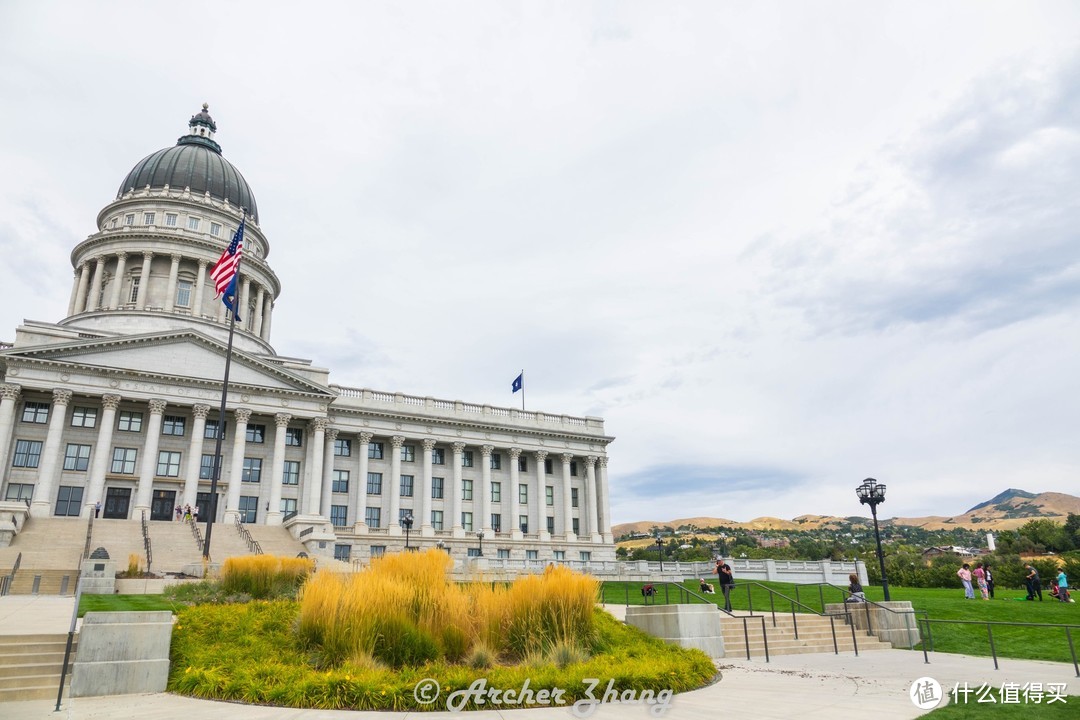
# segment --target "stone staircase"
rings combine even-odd
[[[67,634],[40,634],[36,635],[16,635],[0,636],[0,706],[7,702],[43,699],[55,699],[58,692],[67,639]],[[77,641],[77,635],[74,641],[65,684],[69,688]]]
[[[80,562],[86,538],[87,521],[47,518],[28,518],[10,546],[0,549],[0,574],[9,574],[21,553],[19,569],[9,590],[9,594],[74,594]]]
[[[771,615],[748,617],[746,621],[751,657],[765,657],[765,642],[763,638],[761,617],[765,617],[765,633],[768,640],[769,655],[785,655],[809,653],[834,653],[834,646],[829,617],[809,614],[797,614],[794,621],[791,614],[778,614],[775,627]],[[854,652],[856,641],[858,652],[888,649],[892,646],[859,630],[855,630],[855,642],[853,642],[851,627],[844,623],[844,617],[837,617],[835,621],[836,647],[840,652]],[[729,617],[724,615],[721,621],[726,656],[746,657],[746,639],[744,634],[742,617]],[[798,637],[794,636],[796,620],[798,629]]]

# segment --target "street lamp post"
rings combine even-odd
[[[483,557],[482,547],[482,543],[484,538],[484,532],[481,528],[481,530],[477,531],[477,537],[479,542],[478,553],[478,557]]]
[[[890,595],[884,560],[876,511],[876,507],[885,500],[886,485],[878,482],[872,478],[867,478],[856,490],[861,503],[870,505],[873,519],[877,554],[879,561],[884,597],[884,601],[890,601]]]
[[[663,542],[661,538],[657,536],[655,543],[658,549],[660,565],[660,572],[663,573]]]
[[[413,523],[413,517],[411,513],[406,513],[401,519],[401,523],[404,527],[406,532],[406,543],[405,548],[407,552],[410,548],[409,534]]]

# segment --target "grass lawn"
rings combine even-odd
[[[971,702],[967,703],[953,704],[932,711],[923,716],[935,720],[962,720],[980,718],[992,718],[996,720],[1019,720],[1035,712],[1040,720],[1062,720],[1076,718],[1080,710],[1080,696],[1065,696],[1066,703],[1058,702],[1047,704],[1045,700],[1038,704],[996,704]]]
[[[85,594],[80,596],[79,617],[84,616],[86,612],[158,611],[163,610],[176,611],[180,606],[162,594],[138,595],[109,595]]]

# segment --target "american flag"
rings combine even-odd
[[[238,267],[241,261],[245,223],[246,219],[240,223],[230,244],[210,271],[210,277],[214,281],[217,295],[222,298],[226,306],[236,314],[235,303],[236,289],[238,277]]]

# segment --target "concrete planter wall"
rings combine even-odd
[[[625,622],[667,642],[687,648],[698,648],[713,658],[724,657],[724,646],[719,609],[713,605],[661,605],[627,606]]]
[[[166,687],[169,668],[169,655],[173,622],[172,614],[167,611],[152,612],[90,612],[84,616],[79,635],[78,651],[72,674],[71,695],[77,697],[163,692]]]
[[[867,631],[869,622],[869,632],[879,639],[891,643],[894,648],[908,648],[920,643],[920,635],[917,621],[909,601],[890,601],[877,603],[830,603],[825,606],[825,614],[848,617],[857,629]]]

